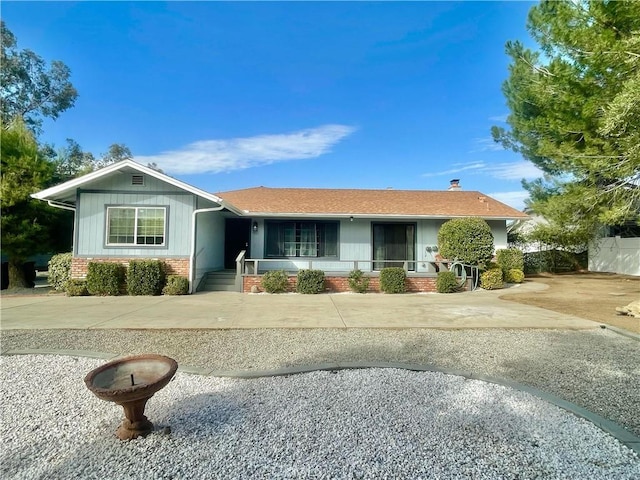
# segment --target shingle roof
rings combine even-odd
[[[333,215],[408,216],[442,218],[477,216],[484,218],[509,219],[529,218],[526,214],[477,191],[447,191],[401,190],[321,189],[257,187],[218,193],[216,195],[243,211],[259,216],[276,215]]]

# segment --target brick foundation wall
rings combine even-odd
[[[416,277],[410,276],[406,280],[407,291],[412,293],[427,292],[436,292],[436,277]],[[325,287],[328,292],[351,292],[349,285],[347,276],[325,276]],[[248,275],[243,277],[243,292],[250,293],[253,286],[256,286],[261,293],[263,290],[261,286],[262,275]],[[379,277],[369,277],[370,281],[367,292],[376,293],[380,293]],[[289,276],[288,281],[288,292],[295,292],[296,286],[296,276]]]
[[[86,278],[89,262],[99,262],[104,263],[108,262],[113,263],[118,263],[126,267],[127,267],[131,260],[141,260],[145,258],[116,258],[112,257],[104,258],[81,258],[73,257],[71,265],[71,278],[77,279]],[[180,275],[189,278],[189,258],[158,258],[158,260],[164,262],[167,268],[166,273],[170,275]]]

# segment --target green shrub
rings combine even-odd
[[[506,283],[523,283],[525,276],[523,271],[519,269],[510,269],[506,274],[504,278]]]
[[[460,288],[457,278],[454,272],[450,271],[441,271],[437,273],[436,285],[436,289],[438,293],[452,293],[457,292]]]
[[[501,249],[496,251],[496,260],[498,264],[502,270],[505,277],[507,276],[509,271],[513,269],[524,270],[524,256],[523,252],[519,249],[515,248],[510,248],[508,249]]]
[[[485,220],[477,217],[469,217],[465,218],[458,218],[447,221],[441,227],[438,233],[438,251],[444,258],[460,261],[467,264],[480,266],[482,269],[486,263],[490,261],[493,255],[494,241],[493,235],[489,226]]]
[[[264,290],[269,293],[277,293],[286,292],[288,287],[288,277],[286,273],[282,270],[269,271],[264,274],[261,281],[261,284]]]
[[[60,291],[65,290],[66,283],[70,279],[72,256],[71,252],[67,253],[63,253],[52,256],[48,264],[48,282],[55,290]]]
[[[321,270],[310,270],[312,269],[305,270],[303,269],[298,272],[297,278],[296,291],[303,294],[317,294],[325,291],[325,273]]]
[[[186,295],[189,291],[189,281],[186,277],[178,275],[170,275],[167,277],[166,284],[161,292],[165,295]]]
[[[370,281],[369,277],[366,277],[362,271],[357,269],[350,272],[348,279],[348,283],[350,288],[353,292],[360,293],[365,293],[369,286]]]
[[[159,295],[162,291],[165,279],[164,268],[163,262],[158,260],[132,260],[127,268],[126,275],[127,293],[130,295]]]
[[[389,267],[387,268],[383,268],[380,272],[380,291],[387,293],[402,293],[406,292],[406,286],[405,282],[406,278],[406,273],[404,269],[399,267]]]
[[[87,290],[92,295],[119,295],[124,282],[124,267],[118,263],[100,262],[89,262],[87,276]]]
[[[503,271],[499,268],[493,268],[488,270],[481,274],[480,281],[481,279],[481,287],[486,290],[500,289],[504,287],[503,276]]]
[[[66,282],[65,286],[66,296],[85,296],[89,295],[87,288],[87,284],[86,280],[82,279],[70,279]]]

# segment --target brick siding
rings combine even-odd
[[[407,291],[412,293],[427,292],[436,292],[436,280],[435,276],[423,277],[417,277],[409,276],[406,280]],[[347,292],[351,291],[348,282],[348,277],[344,276],[325,276],[325,287],[328,292]],[[261,285],[262,275],[247,275],[243,277],[243,292],[247,293],[251,292],[253,286],[256,286],[260,292],[264,291]],[[373,275],[370,279],[369,286],[367,292],[380,293],[379,277]],[[289,276],[288,281],[288,292],[295,292],[296,286],[296,276]]]
[[[126,268],[131,260],[141,260],[145,258],[117,258],[113,257],[95,258],[83,258],[73,257],[71,265],[71,278],[77,279],[86,278],[89,262],[97,262],[106,263],[106,262],[123,264]],[[180,275],[189,278],[189,258],[157,258],[163,262],[164,262],[167,268],[166,273],[170,275]]]

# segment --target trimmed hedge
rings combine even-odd
[[[510,248],[508,249],[503,249],[497,250],[496,255],[496,260],[498,264],[505,274],[512,269],[524,270],[524,256],[523,252],[519,249],[515,248]]]
[[[296,292],[304,294],[317,294],[325,291],[325,273],[321,270],[302,269],[298,273],[297,277]]]
[[[404,269],[399,267],[388,267],[382,269],[380,272],[380,290],[385,293],[402,293],[406,292],[406,273]]]
[[[503,271],[499,268],[492,268],[482,273],[480,278],[481,282],[481,287],[486,290],[500,289],[504,287],[503,276]]]
[[[522,270],[513,268],[515,269],[510,269],[506,274],[504,280],[505,278],[505,282],[510,283],[523,283],[525,276],[524,272]]]
[[[71,279],[66,282],[65,287],[65,291],[67,296],[85,296],[89,295],[87,288],[87,284],[86,280],[82,279]]]
[[[362,271],[357,269],[350,272],[348,279],[348,283],[350,288],[353,292],[360,293],[365,293],[368,289],[370,281],[369,277],[366,277]]]
[[[441,271],[437,273],[436,286],[436,291],[439,293],[453,293],[459,291],[460,289],[457,278],[454,272],[448,271]]]
[[[466,218],[458,218],[447,221],[441,227],[438,233],[438,249],[443,258],[460,261],[467,264],[480,266],[482,268],[490,261],[493,255],[494,243],[494,238],[490,227],[484,219],[476,217],[470,217]]]
[[[161,292],[165,295],[184,295],[188,294],[189,290],[189,281],[186,277],[178,275],[170,275],[167,277],[166,284]]]
[[[287,291],[288,283],[288,277],[286,273],[282,270],[275,270],[273,271],[269,271],[264,274],[261,280],[261,284],[264,290],[269,293],[279,293]]]
[[[123,266],[117,263],[89,262],[87,274],[87,290],[92,295],[99,295],[103,296],[107,295],[114,296],[119,295],[124,284],[125,270]]]
[[[70,279],[72,256],[72,252],[53,255],[48,264],[48,282],[56,291],[64,291],[67,283]]]
[[[164,263],[158,260],[132,260],[129,264],[126,274],[127,293],[132,296],[139,295],[159,295],[162,291],[165,282]]]

